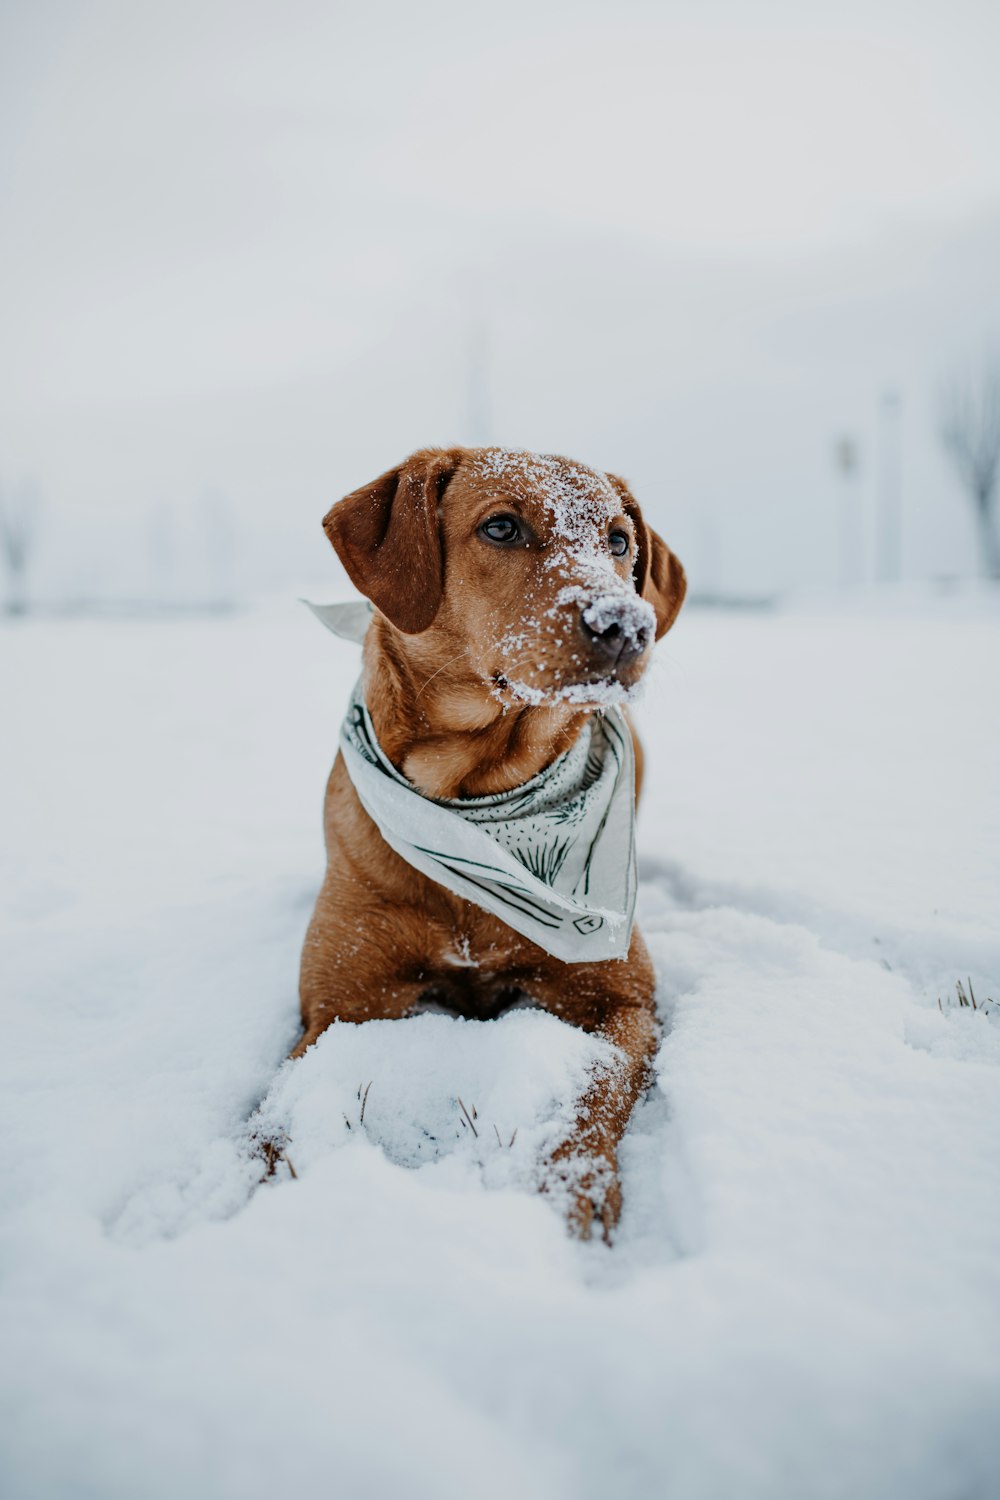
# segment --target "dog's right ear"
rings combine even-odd
[[[658,642],[672,626],[684,601],[687,589],[686,575],[680,562],[659,536],[645,521],[638,503],[624,480],[610,472],[607,477],[622,500],[622,508],[632,521],[635,528],[638,547],[633,574],[637,592],[654,607],[657,619],[655,638]]]
[[[353,583],[402,632],[416,635],[429,627],[438,612],[443,592],[443,558],[438,510],[441,497],[458,464],[459,454],[453,450],[425,450],[418,452],[371,483],[355,491],[334,505],[323,520],[323,527]]]

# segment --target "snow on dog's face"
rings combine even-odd
[[[430,647],[440,647],[442,662],[460,657],[489,690],[503,700],[537,704],[562,701],[583,706],[620,701],[642,676],[654,641],[670,627],[683,599],[686,581],[679,562],[645,522],[624,481],[560,457],[493,448],[426,450],[334,507],[323,524],[353,580],[400,632],[420,638],[422,660]]]
[[[610,701],[639,680],[655,637],[656,617],[653,607],[636,592],[633,574],[638,547],[635,524],[623,509],[623,497],[606,476],[557,457],[494,449],[478,455],[455,476],[456,499],[466,491],[469,504],[448,505],[446,571],[461,577],[474,576],[476,629],[471,646],[480,673],[500,695],[536,704],[557,697],[581,704]]]

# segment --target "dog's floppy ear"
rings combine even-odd
[[[617,476],[608,473],[607,477],[621,498],[624,512],[632,521],[636,532],[638,547],[633,573],[637,592],[654,607],[657,619],[656,640],[660,639],[672,626],[684,601],[687,585],[685,572],[680,562],[663,541],[645,522],[638,504],[625,482]]]
[[[421,450],[371,483],[351,493],[334,505],[323,520],[323,527],[353,583],[402,632],[416,635],[429,627],[438,612],[443,592],[443,559],[438,512],[440,498],[457,465],[458,454],[444,450]]]

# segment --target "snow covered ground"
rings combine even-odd
[[[1000,1494],[1000,1017],[958,1005],[956,980],[1000,1001],[1000,619],[994,606],[916,597],[887,610],[687,614],[663,645],[639,719],[648,753],[640,916],[658,966],[665,1029],[657,1087],[640,1107],[623,1151],[625,1212],[615,1248],[570,1242],[552,1205],[531,1191],[531,1163],[594,1053],[590,1040],[541,1013],[521,1012],[482,1026],[435,1016],[331,1030],[299,1065],[281,1067],[296,1032],[297,953],[322,868],[321,792],[358,654],[322,632],[295,603],[222,619],[133,622],[34,620],[0,626],[0,994],[3,998],[0,1491],[12,1497],[455,1497],[968,1500]],[[287,1136],[296,1174],[254,1191],[245,1124],[257,1105]],[[458,1099],[477,1111],[478,1136],[462,1123]]]

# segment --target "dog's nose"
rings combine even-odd
[[[649,612],[638,598],[634,600],[626,596],[604,595],[594,599],[581,611],[580,622],[584,637],[593,652],[616,664],[627,662],[642,654],[652,640],[652,630],[647,617]]]

